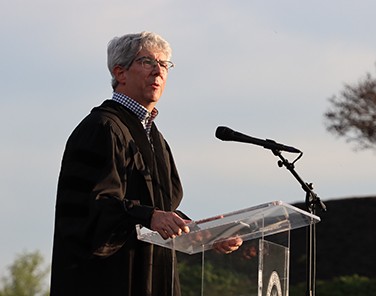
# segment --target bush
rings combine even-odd
[[[355,296],[376,295],[376,279],[369,279],[369,278],[357,275],[350,276],[343,276],[337,277],[330,281],[317,281],[316,286],[316,295],[325,296]],[[306,289],[305,282],[297,285],[290,287],[290,296],[299,296],[306,295]]]

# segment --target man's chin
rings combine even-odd
[[[150,103],[157,103],[159,100],[161,96],[161,93],[160,92],[156,92],[151,94],[150,95],[147,99]]]

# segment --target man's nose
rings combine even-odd
[[[163,66],[162,67],[160,63],[156,63],[153,68],[153,73],[154,75],[158,74],[160,75],[164,74],[163,75],[167,73],[167,71]]]

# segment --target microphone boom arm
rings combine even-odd
[[[291,163],[286,159],[284,158],[279,150],[272,150],[273,154],[279,157],[280,159],[278,162],[278,166],[281,167],[285,166],[287,170],[289,170],[291,173],[295,178],[301,185],[302,189],[306,192],[306,198],[305,203],[308,210],[312,213],[313,213],[317,204],[324,212],[327,210],[325,205],[313,190],[313,188],[312,183],[307,183],[302,180],[302,179],[295,170],[295,168],[294,163],[302,156],[302,152],[301,155],[292,163]]]
[[[276,150],[272,150],[273,154],[279,157],[278,166],[281,167],[285,166],[292,174],[301,185],[303,189],[306,193],[306,197],[305,202],[307,208],[310,213],[315,214],[316,212],[316,207],[318,206],[326,213],[327,209],[325,205],[317,195],[317,194],[313,192],[313,187],[312,183],[307,183],[303,181],[294,168],[294,164],[302,155],[302,154],[292,163],[283,157],[280,151]],[[306,277],[306,296],[315,296],[316,278],[316,224],[310,224],[307,233],[307,242]]]

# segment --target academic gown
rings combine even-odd
[[[180,296],[180,288],[177,272],[172,273],[172,263],[176,263],[173,251],[137,240],[135,230],[136,223],[150,228],[151,215],[156,208],[167,211],[175,211],[182,198],[182,188],[170,148],[153,122],[151,130],[151,140],[149,141],[142,125],[136,115],[120,104],[108,99],[101,106],[94,108],[91,112],[76,128],[68,139],[64,153],[59,178],[56,203],[54,240],[51,277],[51,296],[99,295],[112,296],[171,296],[171,275],[174,274],[174,296]]]

